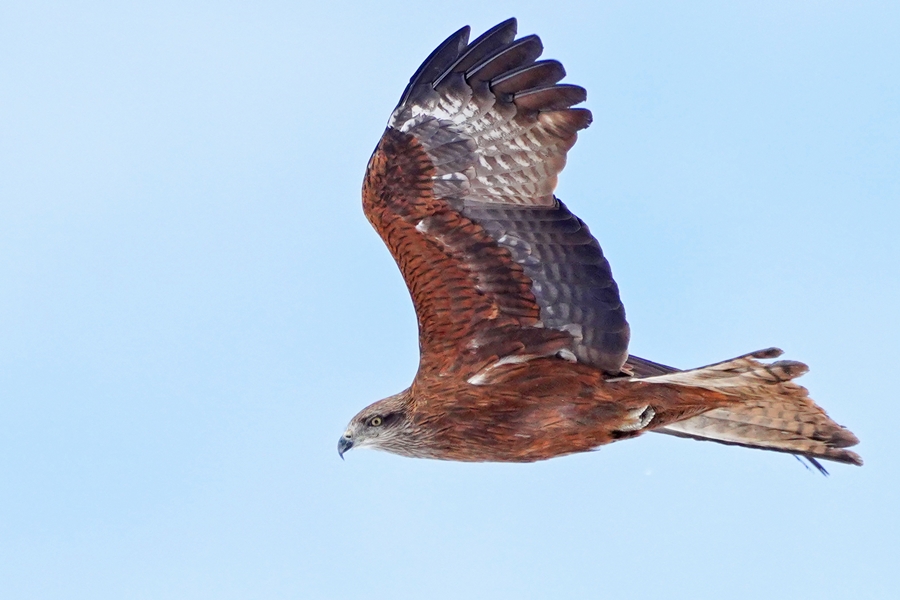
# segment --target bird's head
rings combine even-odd
[[[374,403],[359,412],[350,422],[338,443],[338,452],[342,459],[344,453],[352,448],[367,447],[406,455],[410,439],[411,422],[408,416],[408,392],[403,392]]]

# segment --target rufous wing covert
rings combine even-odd
[[[593,118],[587,109],[575,107],[587,98],[584,88],[560,82],[566,73],[559,61],[539,60],[543,47],[537,35],[516,38],[516,21],[510,18],[469,44],[467,26],[452,35],[427,58],[408,84],[369,163],[363,186],[363,210],[400,267],[415,306],[419,330],[420,366],[411,388],[367,408],[354,418],[341,442],[342,451],[361,444],[412,456],[461,460],[531,461],[585,450],[650,431],[797,454],[861,465],[858,455],[844,448],[858,442],[851,432],[833,422],[792,379],[806,371],[805,365],[791,361],[765,362],[780,352],[762,351],[699,369],[681,371],[628,355],[629,326],[609,264],[587,226],[552,194],[569,150]]]

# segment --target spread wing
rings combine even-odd
[[[626,360],[629,330],[616,285],[602,250],[583,222],[552,194],[578,131],[590,125],[590,111],[571,107],[586,99],[584,88],[558,83],[566,74],[560,62],[538,59],[543,49],[538,36],[516,38],[516,22],[511,18],[468,44],[468,27],[459,30],[438,47],[412,77],[369,164],[362,193],[365,213],[397,261],[411,294],[418,319],[422,370],[468,375],[499,359],[513,361],[552,355],[589,364],[610,373],[618,373]]]

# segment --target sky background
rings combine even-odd
[[[900,278],[900,7],[896,2],[568,2],[302,2],[179,2],[5,2],[0,5],[0,587],[5,598],[129,599],[538,598],[898,598],[900,463],[897,447]],[[834,418],[858,434],[865,468],[828,464],[830,478],[808,470],[790,456],[650,435],[588,453],[530,465],[453,464],[358,450],[339,460],[335,445],[348,420],[366,404],[407,387],[416,370],[415,316],[398,270],[360,210],[360,187],[367,160],[410,75],[440,40],[467,23],[476,35],[508,16],[518,16],[520,34],[539,33],[549,57],[565,63],[569,81],[586,87],[594,121],[573,150],[556,194],[592,227],[612,265],[633,328],[633,353],[680,367],[698,366],[776,344],[813,368],[801,381]]]

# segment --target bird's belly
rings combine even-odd
[[[622,407],[613,403],[601,402],[584,403],[573,401],[562,401],[553,403],[526,403],[499,408],[495,405],[479,409],[450,411],[436,429],[437,433],[427,446],[428,457],[447,460],[485,462],[533,462],[563,455],[591,450],[601,445],[640,433],[620,431],[625,415]]]

